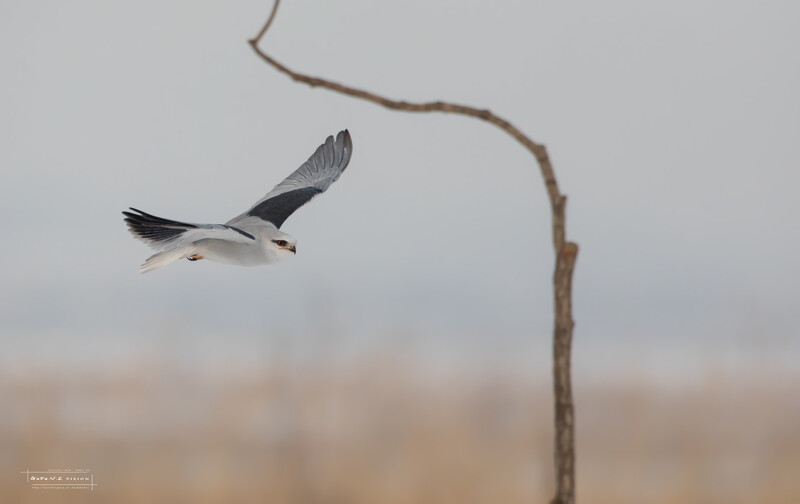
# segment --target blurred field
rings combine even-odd
[[[0,371],[0,480],[3,502],[224,503],[232,502],[393,504],[408,503],[546,503],[552,495],[550,382],[517,365],[470,369],[468,365],[443,368],[422,364],[412,352],[398,355],[358,355],[345,359],[273,360],[260,368],[231,361],[219,366],[176,366],[164,359],[140,357],[101,368],[80,369],[53,367],[25,371],[22,365]],[[621,380],[576,379],[578,438],[578,501],[589,503],[800,503],[800,404],[797,375],[767,374],[757,378],[711,373],[696,382],[666,387],[636,376]],[[99,486],[94,490],[32,490],[18,471],[66,467],[90,467]]]

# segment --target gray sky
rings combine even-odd
[[[475,120],[448,116],[403,114],[293,83],[260,61],[245,42],[261,28],[271,2],[3,2],[0,6],[0,123],[4,229],[0,300],[0,338],[12,359],[32,358],[36,345],[62,349],[70,342],[93,338],[102,352],[126,352],[150,335],[201,334],[234,346],[317,333],[354,334],[378,346],[409,337],[447,348],[459,346],[548,357],[551,326],[551,277],[553,264],[547,200],[534,158],[501,131]],[[490,108],[548,147],[562,191],[569,195],[568,236],[582,246],[575,277],[576,365],[614,368],[625,351],[633,351],[646,365],[667,359],[678,370],[698,353],[744,362],[758,349],[775,358],[799,355],[796,321],[800,207],[797,197],[800,126],[799,6],[793,2],[533,2],[421,1],[393,2],[296,0],[285,2],[261,47],[291,68],[406,100],[444,100]],[[136,269],[151,251],[128,235],[119,212],[129,205],[179,221],[223,222],[247,208],[306,159],[326,136],[349,127],[355,146],[350,168],[330,191],[290,218],[282,229],[299,238],[298,255],[290,261],[258,269],[183,261],[142,277]]]

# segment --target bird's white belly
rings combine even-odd
[[[195,244],[197,247],[197,254],[206,259],[217,262],[235,265],[252,266],[270,264],[280,261],[282,258],[268,250],[263,245],[262,240],[256,240],[252,243],[245,243],[229,242],[221,240],[201,240]]]

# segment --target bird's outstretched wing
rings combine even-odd
[[[251,207],[248,211],[228,221],[227,225],[233,225],[249,217],[256,217],[272,223],[278,229],[289,216],[316,196],[327,190],[330,185],[338,179],[349,163],[352,152],[352,141],[348,130],[339,131],[334,141],[334,136],[329,136],[324,144],[320,145],[312,156],[302,165]]]
[[[232,225],[210,224],[194,224],[170,220],[155,216],[134,208],[130,208],[131,212],[124,211],[125,221],[132,235],[142,241],[158,252],[151,256],[140,266],[140,273],[146,273],[179,259],[191,256],[196,249],[196,243],[201,241],[214,240],[227,242],[251,244],[256,242],[256,237]]]
[[[194,224],[175,221],[155,216],[134,208],[129,209],[133,212],[124,211],[125,221],[131,233],[135,237],[156,250],[161,250],[178,242],[185,244],[194,242],[203,239],[218,239],[232,242],[251,243],[256,240],[254,236],[233,226],[217,224]]]

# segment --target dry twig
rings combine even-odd
[[[486,109],[482,109],[440,101],[419,103],[394,100],[369,92],[324,79],[294,72],[262,51],[258,45],[274,20],[280,1],[275,0],[270,16],[258,35],[249,42],[256,54],[275,69],[296,81],[315,87],[321,87],[380,105],[389,109],[410,112],[437,112],[458,114],[484,120],[496,126],[514,138],[530,151],[537,160],[551,204],[553,241],[556,257],[554,279],[555,322],[553,348],[553,365],[555,408],[555,437],[554,458],[556,473],[556,494],[551,504],[574,504],[574,413],[571,386],[571,345],[573,329],[571,294],[572,276],[578,251],[577,243],[566,241],[565,224],[566,197],[560,193],[549,157],[544,145],[534,142],[509,122]]]

